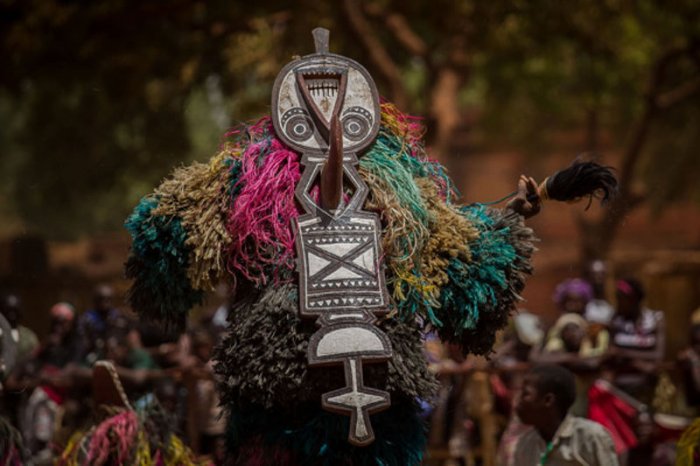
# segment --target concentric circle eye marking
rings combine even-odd
[[[368,135],[372,126],[372,116],[369,111],[361,107],[355,106],[346,109],[343,113],[342,124],[344,135],[348,139],[352,141],[360,141]]]
[[[281,119],[282,126],[287,136],[291,139],[297,142],[302,142],[308,140],[313,135],[314,131],[313,123],[307,111],[304,109],[297,107],[286,111]]]

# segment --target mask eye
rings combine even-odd
[[[298,108],[293,108],[284,113],[281,119],[282,126],[286,135],[295,142],[302,142],[308,140],[314,133],[313,123],[306,110],[296,107]]]
[[[344,115],[342,119],[342,125],[345,138],[346,138],[352,141],[360,141],[368,135],[372,125],[372,117],[369,111],[361,107],[350,107],[344,111]]]

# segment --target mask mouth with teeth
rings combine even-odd
[[[338,117],[345,98],[347,87],[347,68],[333,66],[321,68],[316,67],[296,69],[295,73],[297,88],[314,123],[324,140],[328,143],[328,137],[331,121],[334,116]]]

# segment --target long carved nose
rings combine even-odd
[[[320,187],[320,202],[321,206],[324,210],[329,211],[336,209],[340,204],[343,188],[343,147],[341,127],[337,115],[333,115],[330,123],[329,146],[329,152],[327,160],[321,172]]]

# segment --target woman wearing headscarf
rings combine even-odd
[[[559,284],[556,289],[553,298],[562,313],[554,325],[549,331],[542,351],[533,355],[536,362],[560,364],[572,370],[576,374],[577,390],[578,397],[571,410],[575,415],[585,417],[588,411],[586,392],[596,377],[600,364],[602,356],[608,348],[609,336],[605,329],[597,328],[590,324],[583,316],[586,306],[593,296],[592,287],[586,281],[579,279],[569,279]]]

